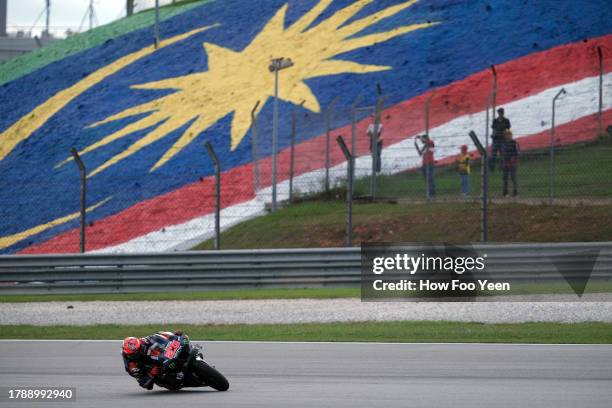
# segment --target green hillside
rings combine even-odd
[[[45,47],[20,56],[10,60],[0,65],[0,85],[27,74],[53,62],[103,43],[108,40],[154,24],[154,10],[145,10],[128,17],[123,18],[113,22],[53,43]],[[160,8],[160,20],[165,20],[194,7],[213,0],[183,0]]]

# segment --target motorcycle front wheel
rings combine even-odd
[[[210,366],[205,362],[200,360],[196,360],[193,364],[193,369],[197,376],[207,385],[219,391],[226,391],[229,387],[229,383],[227,379],[219,372],[214,368]]]

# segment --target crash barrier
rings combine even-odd
[[[358,286],[360,281],[360,248],[234,250],[203,251],[145,254],[0,255],[0,294],[89,293],[103,293],[212,290],[220,289],[256,288],[342,287]],[[588,243],[478,244],[469,248],[480,254],[486,254],[487,271],[499,277],[508,276],[515,280],[559,279],[559,272],[554,262],[555,258],[562,257],[566,262],[584,263],[584,254],[594,254],[594,263],[591,278],[612,280],[612,242]],[[413,245],[414,252],[420,251],[421,246]]]

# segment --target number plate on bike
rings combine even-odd
[[[180,349],[181,348],[181,344],[178,340],[174,340],[167,346],[163,356],[169,359],[170,359],[174,358],[177,353]]]

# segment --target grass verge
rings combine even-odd
[[[358,298],[362,295],[360,287],[350,287],[346,288],[306,288],[284,289],[250,289],[215,291],[173,292],[127,293],[105,294],[107,293],[74,294],[10,295],[0,296],[0,303],[51,302],[106,301],[198,301],[231,300],[278,299],[323,299]],[[575,294],[566,282],[539,282],[537,283],[513,283],[511,291],[506,295],[564,294],[569,295]],[[598,281],[592,280],[587,285],[584,293],[590,294],[599,293],[612,293],[612,281]],[[479,292],[479,296],[485,296],[498,295],[498,293],[490,293],[486,292]],[[398,292],[398,297],[406,297],[404,293]]]
[[[451,203],[407,204],[376,203],[353,205],[353,243],[357,246],[364,242],[444,242],[455,243],[478,242],[480,238],[480,208],[478,203]],[[340,200],[336,201],[305,202],[284,208],[276,212],[241,223],[223,232],[221,241],[224,249],[326,247],[343,246],[345,238],[346,204]],[[504,204],[490,204],[489,209],[489,242],[554,242],[607,241],[612,240],[612,205],[571,207],[563,206],[532,205],[508,203]],[[212,249],[212,239],[198,245],[193,249]]]
[[[360,288],[301,288],[299,289],[254,289],[215,291],[183,292],[124,293],[106,294],[54,294],[32,295],[10,295],[0,296],[0,303],[13,302],[40,302],[63,301],[162,301],[179,300],[183,301],[202,300],[237,300],[260,299],[287,299],[310,298],[347,298],[360,296]]]
[[[182,329],[193,339],[212,341],[216,340],[247,341],[291,341],[402,342],[445,342],[524,343],[561,343],[608,344],[612,343],[612,323],[578,323],[572,324],[554,323],[489,324],[454,322],[433,322],[405,321],[403,322],[374,322],[289,324],[285,325],[187,325],[181,324],[121,326],[117,325],[77,326],[32,326],[28,325],[8,326],[0,326],[0,338],[7,339],[121,339],[127,336],[144,336],[161,329],[168,330]]]

